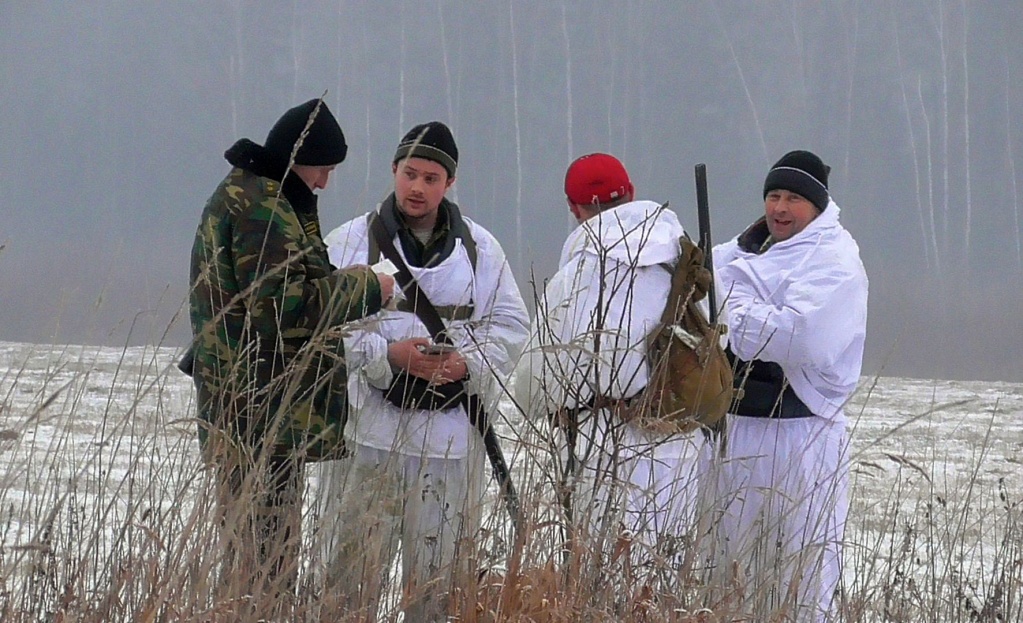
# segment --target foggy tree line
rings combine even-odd
[[[5,87],[1,178],[13,210],[0,285],[16,302],[2,309],[3,339],[43,341],[55,333],[70,341],[113,339],[104,319],[156,308],[154,326],[164,325],[185,295],[189,246],[202,203],[227,170],[221,152],[241,135],[258,141],[285,108],[323,92],[350,139],[349,157],[320,203],[325,231],[373,207],[389,189],[389,160],[399,136],[414,123],[438,118],[452,125],[461,151],[455,200],[501,237],[524,290],[554,270],[560,246],[571,225],[560,187],[569,160],[590,151],[610,151],[627,163],[641,197],[670,202],[688,228],[696,229],[692,165],[707,162],[716,241],[735,235],[761,211],[760,188],[768,166],[789,148],[812,148],[833,167],[831,187],[847,225],[859,241],[871,280],[871,317],[867,372],[1023,380],[1015,352],[1023,343],[1023,327],[1016,317],[1023,267],[1018,192],[1023,44],[1016,35],[1023,11],[1012,3],[977,3],[964,0],[811,2],[437,1],[224,2],[108,3],[49,11],[45,6],[8,8],[10,35],[4,38]],[[59,308],[68,301],[59,329],[40,325],[39,307]],[[180,319],[170,335],[184,341],[187,332]],[[93,277],[75,272],[91,262]],[[104,321],[87,310],[100,306]]]

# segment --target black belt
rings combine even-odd
[[[736,383],[737,388],[741,388],[741,397],[733,405],[731,412],[736,415],[751,417],[789,419],[814,417],[812,412],[787,384],[783,388],[778,384],[746,378],[744,382],[737,378]]]
[[[727,348],[726,353],[733,364],[736,399],[729,411],[736,415],[751,417],[789,419],[813,417],[814,413],[807,406],[795,393],[785,377],[781,368],[777,363],[754,360],[749,362],[739,359]]]

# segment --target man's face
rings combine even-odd
[[[398,205],[404,215],[409,222],[424,221],[432,224],[440,204],[447,190],[453,183],[455,178],[449,178],[446,169],[440,164],[434,161],[416,157],[412,157],[395,163],[392,168],[395,176],[395,192]]]
[[[336,165],[317,166],[294,164],[291,170],[302,179],[310,189],[312,191],[324,189],[328,186],[330,176],[336,167]]]
[[[767,226],[772,237],[777,241],[784,241],[794,236],[806,228],[820,213],[816,206],[806,198],[796,193],[782,189],[776,189],[768,192],[765,198],[765,213]]]

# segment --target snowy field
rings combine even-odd
[[[190,419],[193,397],[191,382],[173,367],[176,352],[170,349],[71,347],[59,349],[43,345],[0,343],[0,578],[11,580],[32,561],[31,553],[64,548],[99,565],[110,550],[140,545],[121,542],[117,528],[149,521],[165,530],[187,523],[203,489],[194,424]],[[847,588],[864,590],[883,573],[896,582],[915,577],[962,577],[975,593],[962,596],[980,608],[990,599],[990,586],[1002,571],[1022,562],[1000,560],[1008,552],[1019,556],[1020,546],[1006,547],[1007,535],[1019,537],[1023,492],[1023,384],[937,381],[899,378],[865,378],[848,411],[852,436],[852,505],[847,540]],[[498,427],[509,455],[513,440],[506,422]],[[95,534],[84,544],[74,538],[73,527]]]

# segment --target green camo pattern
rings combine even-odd
[[[342,339],[344,324],[381,310],[380,283],[367,267],[336,271],[329,261],[316,214],[296,211],[280,192],[281,183],[235,167],[215,190],[205,206],[195,237],[191,258],[190,320],[193,332],[194,372],[200,415],[207,424],[199,431],[203,440],[212,429],[252,447],[270,449],[276,454],[300,451],[311,461],[340,452],[347,405]]]

